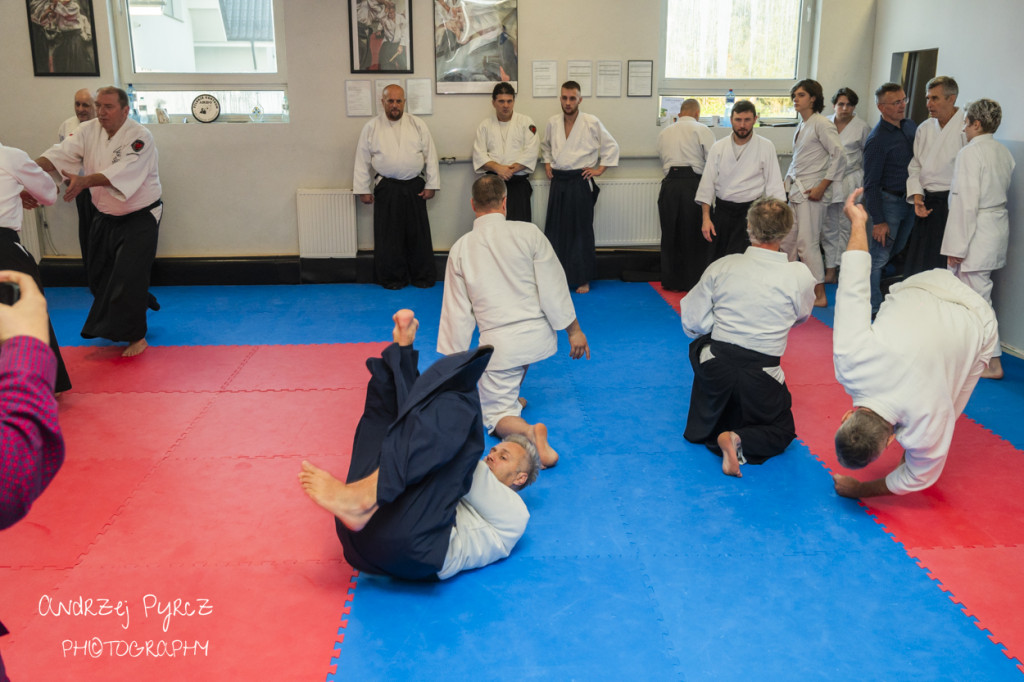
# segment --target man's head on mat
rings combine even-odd
[[[874,461],[895,438],[893,425],[868,408],[860,407],[848,411],[842,418],[842,422],[835,436],[835,448],[838,461],[846,469],[860,469]]]
[[[532,484],[536,479],[541,466],[539,456],[535,447],[523,434],[513,434],[508,436],[500,443],[492,448],[485,458],[485,462],[497,479],[502,483],[512,489],[518,491]]]
[[[780,242],[792,229],[794,222],[794,214],[788,204],[775,198],[767,197],[755,201],[748,210],[747,219],[747,229],[750,240],[754,244],[771,244]]]
[[[504,181],[498,175],[486,174],[475,180],[472,189],[472,197],[471,204],[477,216],[493,213],[505,213],[505,202],[507,191]]]

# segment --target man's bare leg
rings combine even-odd
[[[316,467],[307,461],[302,461],[302,470],[298,476],[301,485],[306,493],[314,502],[334,515],[351,531],[357,532],[363,529],[378,509],[377,494],[378,469],[369,476],[351,484],[346,484],[325,471]]]
[[[148,346],[147,339],[143,338],[129,344],[122,354],[122,357],[131,357],[139,355],[145,351]]]
[[[722,465],[722,470],[724,474],[737,477],[741,477],[739,458],[738,454],[741,443],[739,436],[735,432],[727,431],[719,435],[717,439],[718,446],[721,448],[723,460]]]
[[[400,309],[392,316],[396,326],[393,331],[393,340],[401,346],[409,346],[413,344],[419,324],[412,310],[408,309]]]
[[[589,293],[590,289],[589,282],[576,288],[576,293],[581,294]]]
[[[1001,360],[999,356],[996,356],[991,358],[987,368],[982,373],[980,378],[993,379],[1002,379],[1004,376],[1004,371],[1001,364]]]
[[[555,466],[559,458],[558,453],[548,444],[547,429],[545,425],[541,423],[531,425],[518,416],[506,416],[501,418],[495,427],[494,432],[500,439],[512,434],[523,434],[536,447],[543,467],[548,468]]]

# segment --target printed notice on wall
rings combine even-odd
[[[559,84],[557,78],[557,61],[553,60],[536,60],[532,62],[533,82],[533,97],[557,97],[559,94],[558,88]]]

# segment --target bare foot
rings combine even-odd
[[[400,309],[394,315],[395,327],[393,331],[393,340],[401,346],[411,346],[414,342],[419,323],[415,318],[413,310],[408,309]]]
[[[377,476],[376,472],[366,479],[347,485],[327,472],[304,460],[302,464],[302,470],[298,476],[301,486],[309,497],[317,504],[332,513],[350,530],[357,532],[364,528],[378,508],[376,501],[376,488]],[[372,497],[367,496],[372,489]]]
[[[589,293],[590,289],[589,283],[586,283],[576,288],[575,293],[582,294]]]
[[[738,456],[738,452],[740,445],[740,439],[734,432],[728,431],[718,435],[717,442],[722,451],[723,458],[722,469],[724,474],[737,477],[742,477]]]
[[[555,466],[559,459],[558,453],[548,444],[547,435],[548,435],[546,426],[542,423],[538,423],[529,427],[526,435],[537,449],[541,462],[543,468],[550,468]]]
[[[836,268],[826,268],[824,276],[824,283],[828,284],[832,283],[836,283],[838,281],[837,270]]]
[[[143,338],[129,344],[122,354],[122,357],[133,357],[139,355],[145,351],[148,346],[146,339]]]
[[[819,283],[815,285],[814,291],[816,298],[815,297],[814,307],[828,307],[828,301],[825,291],[824,284]]]
[[[523,397],[518,397],[517,400],[523,409],[527,406],[528,402],[524,397]]]
[[[1001,364],[1001,360],[999,356],[991,358],[988,366],[981,375],[981,378],[1000,380],[1004,377],[1004,371]]]

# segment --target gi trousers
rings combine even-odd
[[[595,181],[583,177],[580,169],[567,171],[553,170],[546,217],[545,232],[565,272],[569,288],[574,289],[593,280],[596,275],[595,235],[593,226],[594,209],[600,190]]]

